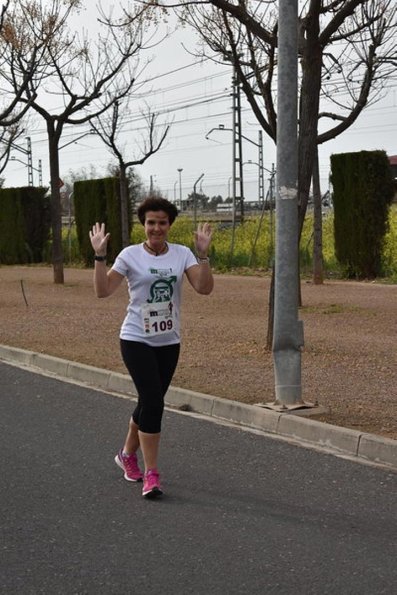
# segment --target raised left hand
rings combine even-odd
[[[212,231],[211,227],[209,223],[199,223],[197,230],[194,235],[194,239],[195,249],[197,256],[204,258],[208,256],[209,247],[211,242],[212,236]]]

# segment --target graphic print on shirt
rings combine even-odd
[[[165,302],[171,301],[173,293],[173,284],[176,283],[177,278],[176,276],[172,276],[167,278],[158,279],[151,284],[150,291],[150,298],[147,299],[148,303],[154,303]]]
[[[146,303],[142,305],[142,318],[144,331],[146,335],[158,335],[172,332],[174,328],[173,307],[172,299],[173,293],[173,285],[177,280],[176,275],[167,276],[163,273],[170,273],[173,269],[163,270],[149,269],[152,274],[161,275],[150,285],[149,296]]]

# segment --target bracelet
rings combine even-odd
[[[196,256],[196,258],[199,264],[204,263],[208,263],[209,265],[210,260],[208,256],[204,257],[202,257]]]
[[[94,256],[94,260],[97,261],[102,262],[106,260],[106,255],[104,256],[96,255],[96,253]]]

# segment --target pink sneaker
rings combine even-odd
[[[116,463],[124,472],[124,477],[127,481],[138,482],[142,481],[143,477],[143,474],[140,470],[138,464],[137,456],[135,453],[128,456],[124,455],[121,448],[115,458]]]
[[[160,486],[159,474],[156,469],[150,469],[144,474],[142,496],[148,498],[155,498],[162,495],[163,493]]]

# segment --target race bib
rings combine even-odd
[[[173,304],[170,300],[166,302],[152,303],[145,303],[141,305],[142,321],[144,333],[149,336],[160,335],[171,332],[174,328],[173,308]]]

